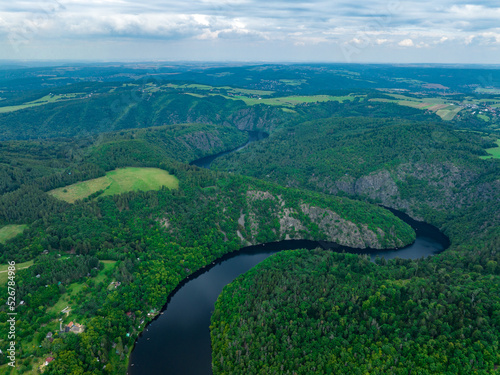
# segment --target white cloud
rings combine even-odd
[[[414,46],[414,43],[412,39],[405,39],[401,41],[397,44],[400,46],[405,47],[410,47]]]
[[[130,42],[159,41],[166,43],[217,42],[221,48],[231,52],[229,44],[222,45],[229,40],[260,41],[268,51],[276,47],[271,43],[280,43],[313,46],[320,44],[329,44],[331,50],[347,44],[357,47],[359,54],[378,52],[389,57],[388,50],[401,51],[401,47],[430,47],[435,48],[439,45],[465,49],[475,45],[485,45],[495,48],[500,42],[498,22],[500,18],[500,8],[490,0],[478,0],[471,4],[465,4],[465,0],[408,0],[389,3],[385,0],[371,0],[348,2],[325,0],[298,1],[272,0],[194,0],[186,1],[158,0],[34,0],[2,1],[0,5],[0,43],[14,33],[22,35],[28,41],[22,46],[34,51],[42,50],[46,41],[66,43],[77,47],[80,43],[92,44],[98,41],[118,42],[123,45]],[[0,58],[12,57],[12,49],[0,48]]]

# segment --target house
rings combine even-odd
[[[55,359],[52,357],[47,357],[44,363],[45,367],[46,366]]]
[[[65,326],[64,331],[65,332],[72,332],[76,334],[78,334],[84,332],[85,327],[82,325],[72,321],[67,325]]]
[[[80,324],[76,323],[71,327],[70,331],[77,334],[82,333],[84,330],[84,326]]]

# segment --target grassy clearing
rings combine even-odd
[[[166,87],[178,89],[189,89],[209,91],[218,92],[221,90],[223,90],[229,93],[237,95],[256,96],[266,96],[270,95],[274,93],[274,91],[262,90],[256,90],[235,88],[228,86],[224,86],[220,87],[198,84],[187,84],[179,85],[170,83],[164,86]]]
[[[7,282],[8,278],[8,269],[9,265],[5,264],[1,264],[3,265],[0,265],[0,285],[4,285]],[[30,261],[16,264],[16,268],[17,270],[31,267],[33,264],[33,260]]]
[[[462,109],[461,107],[450,105],[443,109],[440,109],[435,113],[439,116],[444,120],[447,121],[451,121]]]
[[[116,261],[106,260],[104,261],[99,261],[104,264],[104,266],[103,270],[99,271],[99,273],[94,279],[96,283],[104,282],[106,278],[106,272],[114,268],[116,263]]]
[[[78,97],[83,97],[81,96],[85,94],[77,93],[69,93],[71,94],[53,95],[47,95],[41,98],[34,101],[28,102],[27,103],[15,106],[10,106],[0,107],[0,113],[12,112],[28,108],[33,107],[44,105],[55,102],[68,100],[75,99]]]
[[[490,121],[490,117],[487,116],[482,114],[478,114],[477,117],[485,121],[485,122],[489,122]]]
[[[375,98],[369,100],[381,102],[389,102],[413,108],[432,111],[446,121],[450,121],[463,109],[461,106],[452,104],[444,99],[438,98],[422,98],[424,99],[414,98],[399,94],[387,94],[394,98],[393,100],[389,99]]]
[[[497,143],[498,147],[491,148],[484,150],[490,154],[490,156],[480,156],[481,159],[485,159],[496,158],[500,159],[500,139],[496,141],[496,145]]]
[[[290,96],[286,97],[266,98],[251,98],[243,96],[235,96],[233,97],[225,96],[226,99],[240,100],[244,101],[247,105],[251,106],[259,104],[263,104],[273,106],[294,107],[299,104],[320,102],[333,101],[342,102],[346,100],[353,101],[357,96],[338,96],[318,95],[313,96]]]
[[[178,179],[170,174],[166,171],[155,168],[133,168],[132,167],[118,169],[107,173],[106,176],[86,181],[49,191],[52,196],[73,204],[76,200],[85,198],[103,189],[104,191],[101,196],[113,195],[131,191],[141,191],[158,190],[163,186],[173,189],[178,189]]]
[[[24,225],[7,225],[5,226],[0,228],[0,243],[4,244],[7,241],[15,237],[23,232],[27,227],[27,225],[22,224]]]
[[[71,284],[66,288],[68,292],[61,295],[57,303],[47,309],[47,313],[51,313],[53,312],[57,314],[67,307],[71,307],[74,303],[73,299],[77,294],[85,288],[85,283],[81,282],[76,282]],[[103,270],[100,270],[97,276],[91,279],[97,284],[106,281],[106,272],[114,267],[117,261],[105,260],[100,262],[105,264]]]
[[[290,86],[299,86],[306,82],[306,80],[300,80],[294,79],[296,80],[290,79],[279,79],[280,82]]]

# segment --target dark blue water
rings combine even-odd
[[[248,247],[236,253],[228,255],[184,281],[176,291],[170,296],[162,314],[150,324],[138,339],[130,358],[129,375],[207,375],[212,374],[211,365],[210,318],[216,301],[224,286],[268,257],[282,250],[304,248],[311,249],[320,247],[334,251],[344,251],[361,254],[367,253],[367,250],[348,248],[331,243],[300,240],[295,240]],[[407,222],[416,230],[417,238],[414,244],[399,250],[369,250],[372,261],[378,256],[388,259],[396,257],[408,259],[415,259],[436,254],[444,250],[449,244],[448,239],[436,228],[428,224],[416,222],[408,218]],[[404,219],[406,215],[395,212]]]
[[[349,248],[333,243],[302,240],[294,240],[247,247],[235,253],[227,255],[183,281],[169,297],[161,314],[151,322],[137,340],[130,357],[128,375],[212,375],[211,362],[210,319],[217,299],[224,286],[268,257],[282,250],[303,248],[310,249],[320,247],[329,251],[343,251],[359,254],[370,254],[372,261],[378,256],[387,259],[398,257],[406,259],[416,259],[437,254],[449,246],[449,239],[435,227],[425,223],[418,222],[401,212],[389,209],[393,213],[413,227],[417,235],[416,241],[412,245],[396,250],[382,250]],[[250,143],[268,135],[264,133],[250,132],[250,139],[246,144],[234,150],[197,160],[191,163],[200,167],[209,168],[211,163],[215,158],[241,149]]]

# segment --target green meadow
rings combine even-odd
[[[10,106],[0,107],[0,113],[14,112],[15,111],[33,107],[40,106],[60,101],[75,99],[80,96],[84,94],[74,93],[73,94],[51,95],[47,95],[39,99],[19,105],[14,106]]]
[[[352,95],[343,96],[315,95],[311,96],[289,96],[285,97],[265,98],[252,98],[244,96],[235,96],[233,97],[225,96],[226,99],[240,100],[244,101],[247,105],[251,106],[253,105],[262,104],[274,106],[293,107],[297,105],[307,103],[322,102],[333,101],[342,102],[346,100],[352,101],[357,97]]]
[[[387,94],[395,99],[386,99],[378,98],[370,99],[371,101],[386,102],[396,103],[400,105],[424,110],[428,110],[434,112],[444,120],[446,121],[450,121],[463,109],[461,106],[452,104],[444,99],[438,98],[415,98],[399,94]]]
[[[27,227],[27,225],[7,225],[0,228],[0,243],[4,243],[8,240],[22,233]]]
[[[499,158],[500,160],[500,139],[496,141],[496,145],[497,143],[498,147],[491,148],[484,150],[490,154],[490,156],[482,156],[479,158],[486,159],[495,158]]]
[[[8,269],[9,265],[7,264],[1,264],[0,267],[0,286],[4,285],[7,282],[8,278]],[[16,266],[16,270],[18,270],[28,268],[34,264],[33,260],[30,260],[30,261],[22,263],[17,263]]]
[[[68,203],[74,203],[76,200],[85,198],[101,190],[105,191],[99,196],[113,195],[131,191],[141,191],[158,190],[163,186],[173,189],[178,189],[178,179],[162,169],[152,168],[140,168],[131,167],[127,168],[123,168],[108,172],[105,176],[98,178],[77,183],[50,191],[49,194]]]

